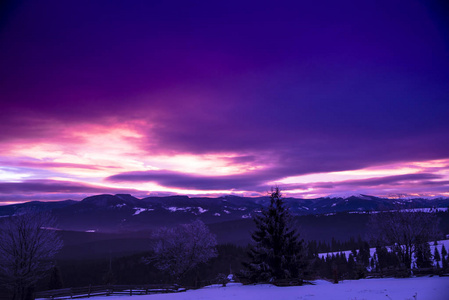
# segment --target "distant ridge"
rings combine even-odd
[[[231,195],[214,198],[180,196],[148,197],[140,199],[128,194],[102,194],[88,197],[79,202],[71,200],[52,202],[43,202],[35,201],[19,204],[0,206],[0,218],[14,215],[24,208],[31,207],[37,210],[50,210],[58,218],[61,229],[84,231],[101,231],[105,232],[145,230],[157,227],[189,222],[196,219],[200,219],[209,224],[249,219],[260,212],[262,208],[269,205],[269,197],[258,197],[254,198]],[[430,199],[420,198],[410,198],[391,199],[359,194],[338,194],[314,199],[285,198],[286,203],[290,208],[292,216],[319,215],[328,215],[345,212],[350,213],[362,213],[386,209],[409,208],[437,208],[445,211],[449,205],[449,197],[442,197]]]

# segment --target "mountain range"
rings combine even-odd
[[[250,219],[264,207],[269,206],[270,197],[260,197],[252,198],[231,195],[215,198],[179,196],[151,197],[140,199],[128,194],[119,194],[115,195],[103,194],[88,197],[80,201],[69,200],[53,202],[43,202],[35,201],[19,204],[0,206],[0,218],[16,214],[26,207],[31,207],[37,210],[50,210],[54,216],[58,219],[59,229],[77,231],[104,232],[126,232],[147,230],[163,226],[168,226],[199,219],[207,224],[211,224]],[[332,196],[314,199],[284,198],[286,205],[290,207],[290,211],[293,216],[320,215],[331,215],[336,213],[347,212],[351,214],[383,210],[391,210],[401,208],[436,208],[440,210],[447,210],[449,203],[449,198],[443,197],[432,199],[420,198],[390,199],[358,194],[360,195]]]

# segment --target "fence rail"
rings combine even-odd
[[[93,286],[72,288],[35,292],[35,299],[66,299],[87,298],[97,296],[122,295],[143,295],[161,293],[172,293],[185,291],[185,288],[175,285],[105,285],[101,286]]]

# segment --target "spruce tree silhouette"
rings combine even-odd
[[[301,279],[304,270],[306,266],[306,255],[304,247],[304,241],[299,239],[298,233],[293,229],[291,216],[288,209],[283,202],[282,195],[278,186],[271,190],[269,207],[262,210],[261,215],[255,216],[254,220],[257,229],[252,234],[252,238],[255,244],[248,254],[251,262],[243,264],[249,273],[249,279],[253,282],[271,282],[282,279]]]

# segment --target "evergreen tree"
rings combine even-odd
[[[429,243],[425,242],[416,245],[416,250],[415,254],[416,258],[416,264],[417,268],[427,268],[432,267],[432,256]]]
[[[366,267],[363,262],[362,262],[357,259],[355,265],[355,278],[358,279],[365,278],[366,276]]]
[[[442,263],[442,267],[443,271],[446,271],[448,268],[447,254],[447,251],[443,243],[441,254]]]
[[[54,265],[51,271],[49,283],[49,289],[51,290],[55,289],[59,289],[63,288],[63,282],[60,270],[58,266],[56,265]]]
[[[381,246],[379,244],[376,248],[377,264],[377,269],[379,272],[383,272],[381,271],[386,268],[392,263],[390,259],[389,258],[390,254],[388,250],[385,246]]]
[[[248,254],[251,261],[245,265],[249,273],[250,280],[254,282],[269,281],[280,279],[297,278],[301,278],[306,266],[306,254],[303,240],[299,240],[299,236],[293,228],[292,230],[291,218],[288,208],[285,207],[279,187],[275,187],[271,192],[270,197],[270,204],[268,208],[264,209],[260,215],[255,217],[254,220],[257,229],[252,235],[255,245]]]
[[[314,239],[313,241],[309,241],[307,245],[308,255],[308,257],[309,259],[318,257],[318,253],[317,243]]]
[[[108,270],[103,276],[103,283],[107,285],[114,284],[116,283],[116,280],[115,275],[112,269],[112,261],[111,254],[109,254],[109,265]]]
[[[342,264],[347,264],[347,260],[346,255],[344,252],[340,252],[340,259]]]
[[[447,254],[448,254],[444,244],[442,245],[442,249],[441,253],[443,258],[447,256]]]
[[[368,243],[364,242],[363,243],[359,237],[359,242],[360,248],[355,257],[356,259],[356,264],[355,269],[356,275],[356,279],[365,278],[366,274],[366,269],[369,265],[370,252]],[[353,253],[357,252],[353,250],[352,253]]]
[[[339,246],[335,238],[333,237],[332,236],[331,245],[331,251],[335,252],[340,250],[339,247]]]
[[[442,267],[443,271],[446,271],[448,268],[448,263],[445,257],[442,257]]]
[[[354,257],[357,257],[358,253],[357,255],[357,251],[355,247],[351,249],[351,252]]]
[[[355,278],[355,273],[356,263],[354,259],[354,257],[352,253],[350,253],[348,259],[348,276],[350,279]]]
[[[371,271],[375,269],[375,260],[373,257],[370,261]]]
[[[368,243],[367,242],[363,242],[361,246],[358,254],[362,263],[365,265],[363,266],[369,266],[370,264],[370,247]]]
[[[439,261],[441,261],[441,257],[439,252],[437,248],[438,247],[435,247],[434,254],[434,259],[436,262],[437,269],[439,266]]]
[[[110,268],[103,276],[103,283],[106,285],[114,284],[116,283],[115,276],[112,270]]]

